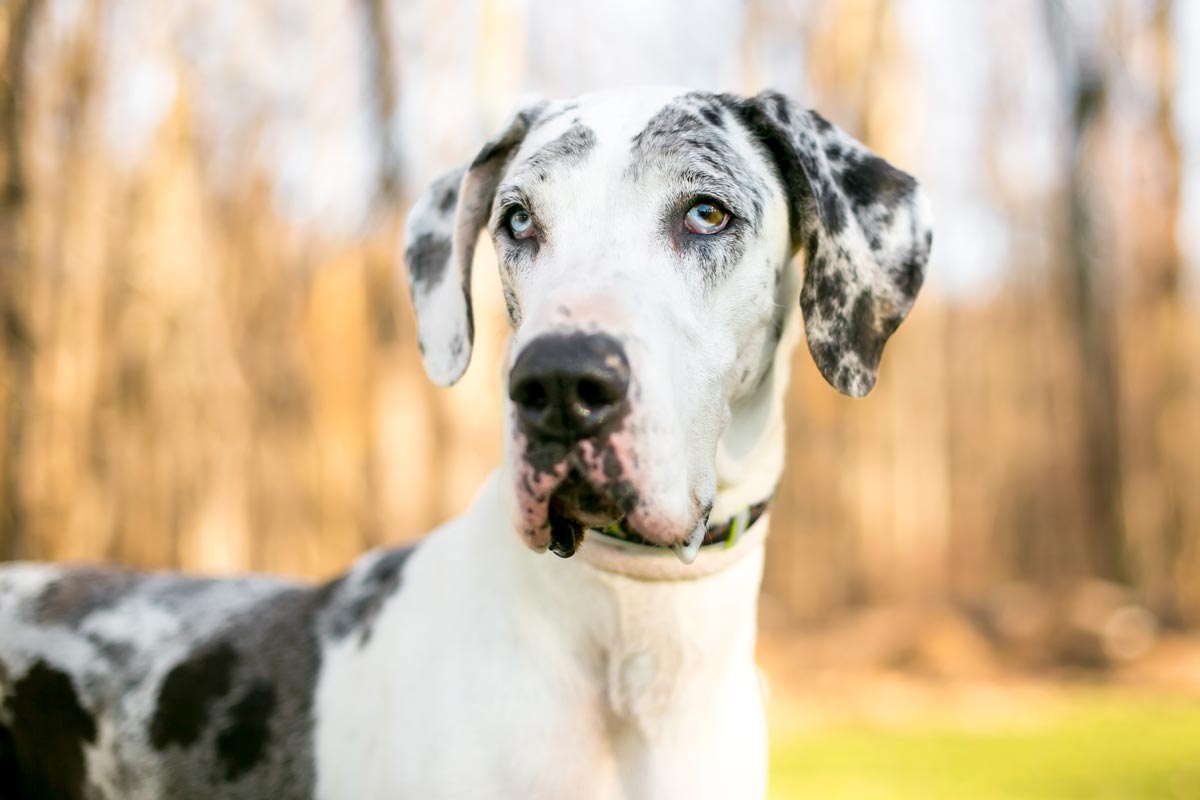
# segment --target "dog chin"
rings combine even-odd
[[[593,484],[576,468],[570,468],[550,494],[545,506],[545,527],[549,532],[548,548],[557,555],[564,558],[572,556],[581,544],[588,529],[602,529],[622,521],[625,517],[625,513],[615,500],[610,486]]]
[[[527,545],[538,552],[548,549],[560,557],[567,558],[575,554],[589,530],[601,530],[618,523],[645,542],[672,549],[683,563],[691,563],[707,530],[707,520],[701,514],[698,521],[678,523],[664,517],[640,502],[638,493],[628,482],[617,480],[596,482],[578,468],[567,463],[551,469],[535,469],[524,462],[517,471],[517,525]]]

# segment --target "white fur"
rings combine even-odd
[[[360,651],[352,638],[326,654],[316,700],[317,798],[324,800],[412,797],[435,798],[755,798],[765,793],[766,759],[764,710],[753,658],[757,599],[763,560],[762,546],[726,570],[695,581],[652,582],[599,571],[581,559],[562,560],[528,551],[506,524],[503,476],[494,474],[468,512],[435,532],[414,554],[405,568],[403,587],[383,610],[371,641]]]

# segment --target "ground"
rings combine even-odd
[[[928,713],[921,713],[922,701],[912,701],[902,710],[893,709],[885,719],[849,721],[828,717],[796,723],[780,717],[794,714],[775,707],[770,799],[815,798],[826,800],[1172,800],[1200,799],[1200,696],[1155,690],[1071,685],[979,689],[985,698],[966,701],[979,707],[964,715],[961,696],[948,702],[957,709],[949,713],[927,707]]]

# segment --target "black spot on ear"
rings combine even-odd
[[[816,303],[823,317],[827,319],[832,319],[844,310],[848,302],[846,279],[842,272],[828,269],[825,256],[821,255],[814,260],[814,283],[816,291]]]
[[[170,745],[190,746],[198,740],[208,723],[212,706],[230,691],[233,672],[238,660],[237,654],[229,643],[221,642],[214,646],[198,652],[175,666],[166,676],[160,688],[149,731],[151,744],[160,751]]]
[[[823,178],[819,176],[820,190],[814,192],[819,197],[819,215],[827,233],[832,236],[836,236],[844,231],[847,222],[846,213],[840,195],[836,187]]]
[[[725,125],[724,117],[719,107],[711,103],[700,106],[700,113],[707,122],[715,127],[723,129]]]
[[[781,125],[787,126],[791,124],[791,117],[789,108],[785,97],[776,93],[772,98],[776,117]]]
[[[812,200],[813,194],[796,148],[786,139],[780,126],[763,107],[753,101],[730,95],[719,95],[720,99],[751,136],[769,155],[768,161],[775,170],[788,201],[789,232],[793,250],[803,241],[807,226],[803,211]]]
[[[453,183],[447,183],[438,202],[438,210],[442,213],[447,214],[456,208],[459,190],[459,186]]]
[[[877,323],[874,304],[868,292],[862,292],[856,299],[850,317],[850,346],[858,356],[862,366],[874,371],[878,366],[882,352],[883,346],[890,331],[884,334]]]
[[[823,134],[829,134],[835,131],[834,126],[820,114],[814,110],[810,110],[809,113],[816,128]],[[781,101],[783,97],[777,96]]]
[[[506,155],[508,151],[508,143],[503,139],[485,143],[470,165],[471,170],[482,166],[499,157]]]
[[[838,349],[835,345],[829,342],[814,342],[810,341],[809,345],[811,353],[815,362],[822,374],[827,375],[835,374],[836,369],[840,360]]]
[[[527,132],[540,117],[547,104],[543,102],[535,106],[524,109],[517,114],[509,128],[500,136],[484,145],[471,164],[470,169],[475,169],[486,166],[491,162],[497,160],[507,161],[514,146],[524,138]]]
[[[910,196],[916,187],[916,182],[912,177],[888,164],[885,160],[873,154],[866,153],[847,160],[841,175],[841,184],[843,192],[857,208],[862,208],[878,202],[888,209],[894,208],[901,200]]]
[[[0,729],[0,787],[5,790],[4,797],[19,800],[83,800],[87,797],[85,745],[95,743],[97,728],[93,716],[82,707],[70,676],[40,659],[12,688],[12,694],[8,702],[8,712],[11,722],[7,730]]]
[[[254,768],[264,757],[271,738],[270,719],[275,709],[277,700],[275,688],[264,682],[257,682],[230,708],[228,724],[219,732],[216,741],[217,761],[223,766],[225,780],[234,781]]]
[[[925,253],[913,252],[901,264],[899,270],[892,274],[892,278],[900,292],[907,298],[915,298],[923,283],[925,266],[928,258]]]
[[[422,232],[406,248],[405,256],[414,289],[421,288],[440,282],[449,264],[452,251],[452,243],[449,238],[429,232]]]

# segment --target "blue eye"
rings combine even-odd
[[[711,235],[719,232],[727,226],[730,216],[728,212],[714,202],[704,201],[697,203],[690,208],[685,217],[685,225],[690,232],[703,235]]]
[[[516,239],[526,239],[531,237],[535,234],[535,229],[532,218],[529,212],[522,207],[518,206],[508,213],[507,224],[510,233]]]

